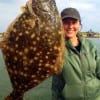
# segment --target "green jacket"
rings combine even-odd
[[[79,37],[81,43],[81,47],[80,52],[72,46],[71,42],[68,39],[66,42],[66,46],[67,48],[65,54],[65,59],[64,66],[62,71],[63,72],[58,75],[54,75],[53,77],[52,84],[52,100],[100,100],[100,59],[97,55],[97,51],[95,46],[87,39],[80,36]]]

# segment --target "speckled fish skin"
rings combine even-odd
[[[5,62],[7,67],[8,74],[9,74],[13,89],[12,93],[7,97],[6,98],[5,100],[23,100],[23,96],[25,92],[32,88],[36,86],[44,80],[52,75],[60,72],[63,66],[64,49],[65,45],[64,40],[64,32],[62,26],[61,20],[57,9],[56,6],[56,4],[54,0],[29,0],[26,4],[25,10],[10,24],[7,30],[6,35],[7,33],[6,39],[6,43],[3,48],[2,50],[4,55]]]

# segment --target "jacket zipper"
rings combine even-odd
[[[84,100],[88,99],[86,97],[86,90],[85,79],[85,75],[84,68],[82,68],[82,57],[80,53],[79,55],[81,66],[82,76],[82,80],[84,92]]]

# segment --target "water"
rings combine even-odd
[[[25,98],[27,100],[33,100],[34,97],[34,100],[52,100],[50,99],[51,95],[51,78],[45,81],[41,84],[33,89],[32,89],[26,93]],[[4,97],[8,95],[11,91],[12,89],[10,81],[8,75],[5,64],[3,58],[1,51],[0,53],[0,100],[4,100]],[[98,53],[100,57],[100,38],[88,38],[96,45],[98,52]]]
[[[89,38],[92,42],[95,46],[96,45],[99,56],[100,56],[100,38]]]

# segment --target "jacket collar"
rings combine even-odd
[[[66,48],[68,48],[79,54],[79,53],[72,44],[71,40],[67,39],[66,40]],[[82,37],[78,32],[77,36],[81,44],[81,47],[80,52],[84,52],[85,51],[81,48],[84,48],[85,44],[85,40],[84,37]]]

